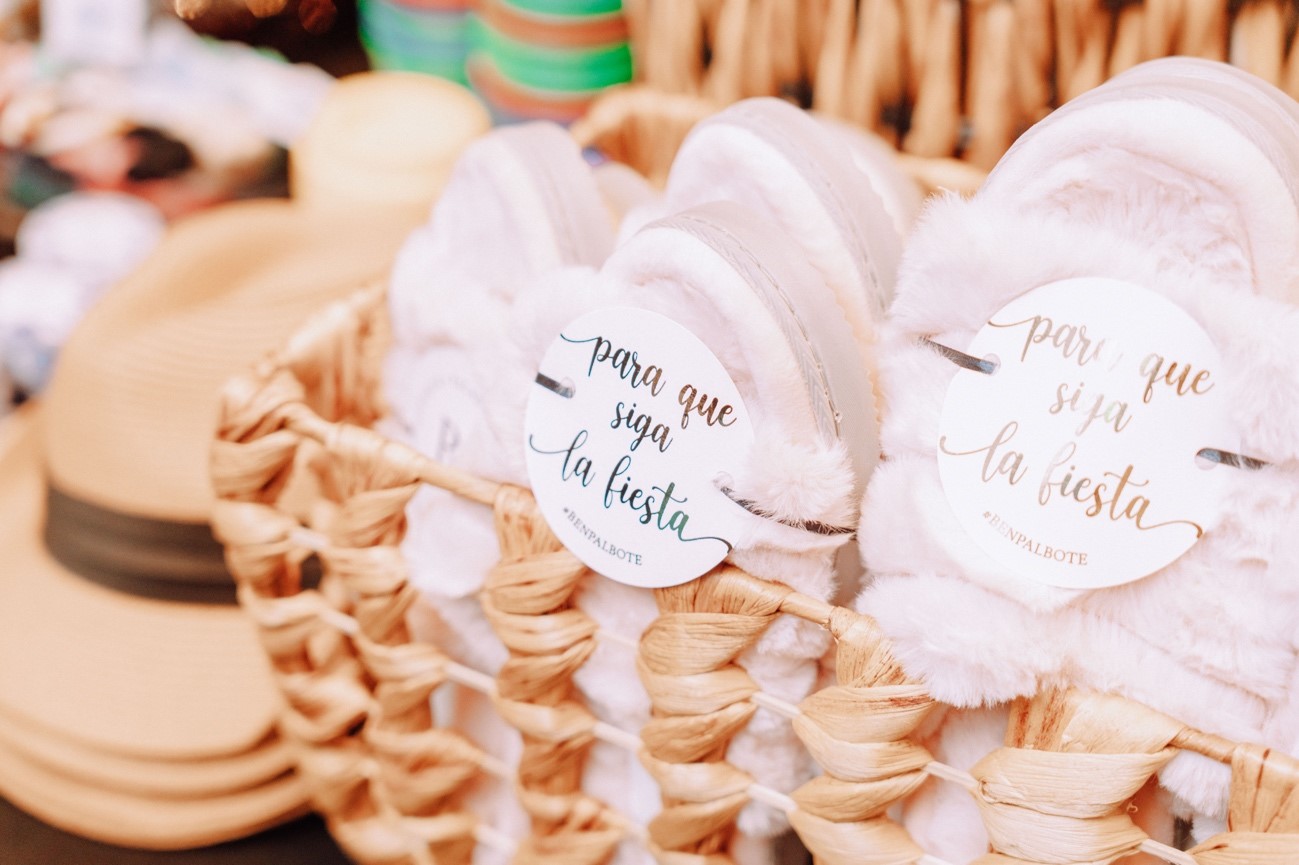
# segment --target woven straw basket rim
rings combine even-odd
[[[228,385],[212,467],[220,500],[214,522],[240,586],[240,601],[258,625],[288,703],[280,727],[298,748],[300,770],[339,841],[359,863],[466,861],[473,844],[515,845],[455,806],[455,790],[476,773],[508,771],[454,731],[434,727],[427,698],[446,681],[487,694],[525,739],[517,791],[533,819],[533,833],[513,850],[516,863],[604,862],[623,837],[645,843],[660,863],[724,863],[735,814],[754,798],[786,811],[795,830],[820,863],[941,861],[922,852],[883,812],[929,777],[966,788],[980,807],[995,847],[1024,861],[1108,861],[1140,850],[1179,865],[1275,861],[1276,851],[1296,849],[1296,821],[1279,806],[1299,782],[1299,762],[1255,745],[1241,745],[1187,727],[1144,706],[1115,696],[1053,690],[1015,704],[1006,745],[968,773],[937,762],[911,738],[934,703],[891,657],[886,639],[871,619],[723,566],[685,586],[654,591],[662,615],[641,640],[638,664],[656,713],[643,731],[617,730],[595,722],[571,693],[564,673],[537,672],[551,687],[529,691],[511,678],[510,663],[496,680],[451,662],[434,646],[412,642],[401,616],[414,598],[396,547],[404,527],[403,504],[425,483],[494,507],[504,562],[489,576],[483,599],[491,619],[527,619],[534,635],[579,617],[567,599],[586,570],[550,536],[527,490],[495,484],[438,463],[366,427],[382,415],[377,377],[387,332],[384,289],[373,285],[320,312],[278,355]],[[1233,766],[1232,832],[1213,839],[1214,850],[1255,850],[1258,832],[1273,832],[1264,859],[1218,859],[1180,851],[1150,838],[1129,818],[1128,803],[1178,748]],[[732,659],[779,615],[794,615],[827,629],[837,642],[837,682],[794,706],[763,695]],[[527,748],[553,770],[595,738],[636,751],[664,789],[664,811],[647,827],[638,826],[583,795],[575,783],[559,790],[530,771]],[[791,794],[763,788],[721,760],[726,743],[759,704],[788,717],[825,774]],[[515,662],[545,661],[594,639],[579,627],[577,638],[531,650],[508,630],[502,634]],[[320,556],[329,576],[319,590],[300,590],[297,565],[310,552]],[[291,478],[308,464],[324,468],[325,479],[305,508]],[[689,658],[673,642],[683,627],[692,629]]]

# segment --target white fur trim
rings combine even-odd
[[[1275,298],[1294,297],[1295,270],[1282,265],[1297,247],[1292,234],[1281,249],[1274,228],[1293,218],[1293,201],[1275,189],[1245,208],[1241,172],[1276,172],[1268,164],[1231,165],[1241,139],[1226,131],[1207,149],[1186,148],[1182,138],[1147,159],[1140,151],[1158,123],[1185,110],[1160,103],[1155,110],[1106,106],[1092,139],[1072,125],[1072,145],[1024,190],[1005,180],[1020,173],[1000,170],[999,187],[967,201],[948,196],[930,202],[904,259],[880,373],[891,408],[881,434],[888,460],[874,475],[863,504],[861,551],[876,580],[858,601],[892,637],[899,659],[942,700],[968,706],[992,703],[1066,683],[1124,694],[1213,733],[1293,749],[1299,732],[1299,716],[1285,697],[1295,676],[1299,593],[1275,560],[1290,515],[1299,507],[1299,343],[1299,311]],[[987,317],[1015,296],[1046,282],[1081,275],[1107,276],[1143,284],[1179,304],[1208,331],[1223,356],[1223,379],[1233,394],[1232,416],[1240,421],[1241,451],[1278,464],[1266,470],[1231,474],[1224,521],[1179,560],[1144,580],[1111,589],[1084,592],[1039,586],[1006,573],[976,547],[956,522],[938,481],[934,455],[943,396],[956,367],[915,341],[923,335],[962,349]],[[1225,793],[1222,772],[1188,756],[1165,768],[1162,781],[1197,811],[1219,812]],[[1188,154],[1176,162],[1163,159],[1172,148]],[[1045,131],[1033,142],[1057,141]]]

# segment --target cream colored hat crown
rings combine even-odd
[[[471,139],[487,131],[491,119],[482,104],[464,87],[432,76],[392,72],[355,74],[339,81],[291,155],[290,191],[296,199],[311,205],[354,207],[358,205],[410,206],[426,216],[430,202],[445,181],[455,157]]]

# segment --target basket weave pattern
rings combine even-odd
[[[878,132],[905,153],[923,157],[955,157],[987,171],[1020,133],[1054,108],[1140,62],[1174,54],[1231,62],[1299,98],[1299,40],[1296,36],[1294,4],[1285,0],[924,0],[624,0],[637,59],[637,80],[661,92],[698,95],[723,105],[751,96],[780,95]]]
[[[908,679],[873,620],[722,565],[694,582],[655,591],[660,614],[638,645],[638,668],[655,716],[641,731],[616,730],[586,711],[570,679],[603,635],[570,598],[588,570],[554,539],[527,490],[495,484],[440,465],[368,428],[382,413],[378,377],[387,336],[383,291],[372,287],[322,312],[280,354],[227,386],[212,467],[219,500],[214,519],[244,607],[258,627],[286,701],[280,729],[297,750],[298,767],[337,840],[362,865],[467,863],[475,842],[513,849],[513,861],[527,865],[600,865],[625,837],[644,843],[662,865],[725,865],[736,814],[752,799],[781,808],[818,862],[828,865],[944,865],[922,851],[884,811],[927,781],[960,784],[976,799],[994,849],[978,865],[1105,863],[1142,851],[1178,865],[1254,865],[1299,862],[1299,762],[1283,755],[1198,732],[1146,708],[1114,696],[1052,690],[1015,705],[1005,745],[966,773],[938,763],[911,737],[934,704],[921,684]],[[415,598],[398,546],[404,527],[403,507],[425,482],[493,508],[502,555],[480,598],[510,657],[495,680],[450,661],[436,646],[412,641],[404,616]],[[491,695],[500,715],[522,732],[525,747],[513,783],[532,820],[532,833],[516,845],[460,808],[457,793],[480,772],[501,776],[511,771],[456,731],[436,726],[429,697],[452,683]],[[1229,763],[1233,771],[1229,831],[1186,853],[1152,840],[1133,821],[1128,804],[1180,747]],[[763,694],[735,659],[781,615],[794,615],[825,628],[836,639],[836,682],[793,706]],[[785,715],[825,773],[789,794],[765,788],[725,761],[727,744],[760,706]],[[663,811],[646,827],[636,826],[580,791],[581,761],[596,738],[635,750],[663,790]],[[319,588],[303,589],[300,565],[314,553],[324,573]]]

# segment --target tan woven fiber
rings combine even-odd
[[[642,845],[663,865],[729,865],[736,814],[754,800],[782,811],[821,865],[955,865],[925,854],[885,812],[925,783],[954,783],[974,797],[994,846],[978,865],[1107,863],[1140,854],[1181,865],[1290,865],[1299,851],[1299,764],[1287,757],[1184,727],[1166,716],[1114,696],[1052,690],[1015,705],[1004,745],[968,773],[937,762],[913,739],[934,704],[921,683],[908,679],[873,620],[723,565],[693,583],[655,591],[660,615],[632,650],[655,714],[643,730],[619,730],[592,718],[571,678],[599,641],[622,646],[626,639],[603,633],[570,600],[579,581],[596,578],[556,542],[527,490],[495,484],[435,462],[371,429],[384,415],[379,377],[389,338],[384,289],[375,285],[321,311],[278,354],[228,384],[212,456],[212,474],[219,501],[213,519],[245,609],[256,623],[286,702],[280,725],[317,807],[347,852],[362,865],[457,865],[468,862],[476,843],[490,845],[523,865],[603,865],[622,840]],[[479,600],[510,658],[495,679],[450,660],[437,646],[412,641],[404,616],[415,598],[398,546],[405,528],[404,507],[422,483],[438,486],[494,510],[501,557]],[[1233,782],[1230,830],[1187,853],[1148,836],[1151,778],[1179,748],[1232,764]],[[794,705],[761,692],[737,660],[780,616],[795,616],[824,628],[836,641],[835,682]],[[726,761],[727,746],[760,707],[786,719],[824,773],[795,791],[769,790]],[[663,808],[649,826],[638,826],[581,792],[581,763],[596,740],[635,752],[662,788]],[[466,688],[488,696],[502,718],[523,733],[524,751],[518,767],[505,765],[433,715],[429,699],[441,688]],[[483,774],[510,781],[533,820],[525,838],[506,838],[463,806],[466,785]],[[314,554],[325,574],[317,588],[302,588],[303,564]],[[650,112],[671,104],[651,96]]]
[[[930,28],[926,35],[926,54],[917,81],[918,92],[914,99],[910,127],[901,141],[903,151],[917,156],[935,158],[956,154],[959,150],[963,124],[961,114],[961,6],[958,0],[939,0],[929,18]]]
[[[1142,849],[1182,865],[1275,862],[1277,852],[1294,850],[1294,761],[1187,729],[1163,716],[1115,697],[1054,691],[1017,706],[1006,745],[967,774],[938,764],[908,738],[933,705],[921,686],[907,680],[871,619],[723,567],[693,583],[656,592],[662,615],[641,640],[639,664],[656,716],[642,732],[601,730],[574,697],[570,676],[599,634],[567,601],[581,566],[553,540],[526,491],[490,484],[447,469],[350,421],[374,420],[378,343],[385,333],[381,291],[370,289],[326,311],[277,358],[230,385],[212,467],[221,502],[215,520],[240,586],[241,602],[258,623],[288,703],[281,727],[298,746],[300,767],[336,836],[361,863],[464,862],[476,838],[503,843],[458,807],[456,793],[475,773],[507,771],[457,733],[433,725],[428,696],[448,680],[495,695],[501,715],[522,729],[529,744],[518,775],[520,796],[534,817],[533,834],[517,846],[515,862],[604,862],[618,839],[645,835],[579,792],[575,779],[582,753],[595,737],[636,749],[664,790],[665,807],[648,828],[648,844],[663,864],[725,863],[735,813],[753,798],[783,807],[806,844],[825,865],[914,862],[924,854],[883,812],[929,778],[961,785],[975,795],[998,852],[982,862],[1105,862]],[[411,643],[402,618],[412,596],[396,546],[403,526],[402,507],[420,482],[434,483],[496,508],[503,563],[493,574],[483,600],[512,657],[495,684],[448,661],[435,646]],[[1128,802],[1177,746],[1234,762],[1233,830],[1188,855],[1149,840],[1128,816]],[[793,707],[761,694],[734,659],[780,615],[794,615],[825,627],[837,639],[837,683]],[[760,787],[724,760],[726,743],[760,705],[786,715],[826,773],[788,796]],[[298,564],[311,550],[320,556],[327,576],[319,590],[300,590]]]
[[[595,718],[580,705],[571,682],[572,674],[594,651],[595,623],[571,605],[571,597],[587,569],[550,533],[528,491],[502,486],[494,504],[502,559],[487,579],[481,602],[489,622],[511,654],[497,677],[498,711],[523,734],[523,752],[518,771],[521,801],[532,817],[533,833],[520,850],[516,862],[594,865],[607,861],[622,836],[600,804],[581,795],[581,776],[584,757],[594,741]]]
[[[648,87],[634,85],[612,89],[595,101],[588,114],[571,127],[572,134],[582,145],[596,147],[616,161],[636,166],[651,182],[660,187],[665,183],[674,156],[689,130],[699,121],[719,110],[722,104],[700,96],[664,93]],[[975,191],[986,177],[986,171],[954,158],[917,156],[910,153],[898,153],[899,164],[927,192],[945,189],[969,194]]]
[[[291,363],[231,385],[227,393],[220,436],[213,453],[214,483],[220,499],[213,521],[219,538],[240,540],[229,548],[230,568],[239,575],[241,602],[258,624],[288,705],[280,727],[300,748],[299,765],[317,809],[328,816],[340,844],[361,862],[468,861],[473,821],[442,807],[448,796],[480,769],[479,754],[457,734],[433,728],[428,696],[443,679],[443,656],[433,647],[412,643],[402,617],[413,596],[395,545],[404,525],[403,509],[420,478],[418,455],[402,454],[364,428],[329,423],[339,419],[373,420],[372,406],[364,395],[377,392],[356,361],[372,356],[362,348],[376,329],[355,323],[370,322],[383,296],[372,290],[338,306],[291,342]],[[299,564],[308,551],[293,540],[300,523],[275,508],[300,452],[304,435],[293,426],[321,434],[320,482],[332,491],[332,507],[317,513],[314,527],[326,535],[319,552],[327,578],[320,591],[301,591]],[[303,403],[306,391],[293,369],[317,385],[310,401],[328,422]],[[405,816],[424,818],[414,829],[399,822]],[[345,627],[337,627],[337,614],[347,615]],[[478,487],[467,483],[461,490],[472,495]]]
[[[744,649],[753,644],[779,612],[780,597],[776,590],[746,595],[731,588],[739,576],[733,569],[722,569],[713,579],[655,591],[661,616],[643,635],[639,660],[640,673],[657,715],[643,731],[649,766],[663,785],[664,810],[649,827],[654,844],[661,849],[708,856],[725,851],[736,815],[747,802],[746,783],[732,791],[716,785],[698,786],[697,779],[710,777],[724,758],[730,739],[749,719],[756,708],[748,699],[759,689],[734,660]],[[678,764],[670,772],[664,764]]]
[[[1295,39],[1292,7],[1280,0],[1137,0],[1128,3],[1085,0],[663,0],[652,27],[638,32],[636,17],[631,25],[638,52],[637,80],[659,91],[706,95],[725,104],[752,95],[796,96],[823,112],[863,125],[885,136],[908,153],[930,157],[956,157],[988,170],[1015,137],[1057,106],[1139,62],[1175,54],[1227,60],[1299,97],[1299,40]],[[797,62],[791,64],[786,35],[798,42]],[[793,22],[773,32],[773,21]]]
[[[889,806],[910,794],[925,778],[921,771],[932,759],[927,751],[906,739],[934,705],[921,686],[908,682],[870,619],[842,609],[829,609],[821,614],[837,642],[836,684],[806,698],[800,707],[802,715],[794,720],[795,730],[825,772],[793,794],[801,809],[791,815],[791,822],[818,861],[828,863],[871,862],[890,863],[910,862],[922,852],[902,829],[882,814]]]
[[[1016,101],[1014,67],[1015,14],[1009,2],[979,3],[980,13],[974,17],[982,50],[974,58],[975,62],[969,69],[970,80],[967,86],[967,109],[970,119],[970,131],[963,156],[972,164],[991,168],[1019,134],[1018,119],[1014,110]]]
[[[1233,776],[1228,822],[1229,832],[1209,839],[1191,851],[1200,865],[1261,865],[1299,861],[1299,761],[1257,746],[1242,745],[1234,749],[1231,761]]]
[[[1025,861],[1053,863],[1104,862],[1138,851],[1147,837],[1132,821],[1126,805],[1147,781],[1175,752],[1167,746],[1180,727],[1160,714],[1140,712],[1118,698],[1051,691],[1014,707],[1006,747],[992,753],[971,770],[979,785],[976,797],[994,850]]]

